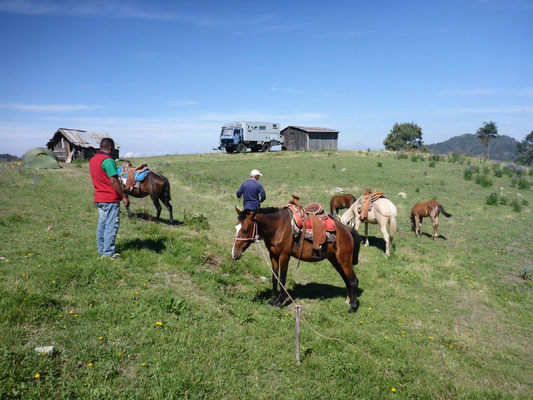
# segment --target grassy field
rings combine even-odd
[[[116,262],[97,258],[95,232],[97,218],[87,164],[71,164],[60,170],[32,171],[11,163],[0,164],[0,370],[0,398],[177,399],[487,399],[532,398],[533,387],[531,339],[533,335],[531,276],[521,277],[526,266],[533,264],[533,189],[526,187],[533,179],[529,174],[521,182],[480,165],[470,181],[464,179],[464,170],[475,167],[444,161],[430,162],[380,153],[353,152],[283,153],[233,155],[220,154],[157,157],[141,160],[170,179],[175,217],[185,224],[172,226],[148,221],[155,211],[149,199],[132,199],[133,220],[123,214],[117,245],[122,258]],[[385,257],[378,227],[370,226],[371,247],[362,248],[356,272],[361,287],[360,308],[354,316],[346,313],[344,282],[327,262],[297,265],[292,259],[288,277],[289,292],[303,308],[303,315],[321,334],[340,338],[350,345],[318,337],[305,324],[302,329],[302,365],[296,365],[294,357],[294,307],[272,308],[265,304],[270,295],[270,274],[257,245],[251,247],[239,262],[233,263],[230,254],[236,221],[234,192],[252,168],[259,168],[270,206],[283,206],[294,192],[305,202],[318,201],[327,204],[336,187],[357,195],[367,187],[385,192],[400,210],[392,257]],[[441,238],[435,242],[426,236],[417,239],[410,230],[409,211],[415,202],[436,198],[453,217],[441,219]],[[57,352],[46,356],[35,353],[34,347],[53,345]],[[487,205],[486,198],[495,191],[499,205]],[[485,175],[493,187],[483,187],[481,179]]]

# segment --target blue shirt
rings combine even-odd
[[[236,193],[237,197],[239,198],[243,197],[243,203],[244,209],[255,210],[260,208],[260,203],[266,199],[266,194],[263,187],[257,180],[250,178],[241,184],[239,188]]]

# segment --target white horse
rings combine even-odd
[[[369,246],[368,235],[368,223],[379,225],[385,241],[386,243],[386,255],[390,257],[390,245],[393,240],[393,236],[396,230],[396,222],[397,210],[394,204],[387,198],[380,198],[372,203],[372,208],[368,213],[367,219],[365,221],[365,246]],[[340,221],[358,231],[361,222],[360,215],[363,203],[362,196],[340,217]],[[387,223],[389,223],[389,229],[390,233],[388,233],[386,227]]]

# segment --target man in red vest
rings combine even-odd
[[[115,149],[115,142],[110,138],[103,138],[100,143],[100,149],[91,159],[89,163],[90,172],[94,189],[94,202],[98,210],[97,243],[98,253],[107,258],[116,259],[120,256],[115,251],[115,242],[119,227],[120,200],[124,201],[125,206],[129,206],[129,200],[124,193],[118,177],[117,167],[115,162],[111,156]]]

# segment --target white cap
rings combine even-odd
[[[257,169],[253,169],[250,173],[251,178],[252,177],[255,176],[262,176],[264,175],[260,173]]]

